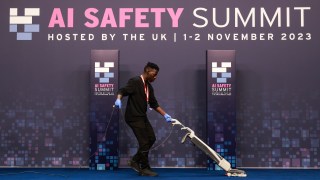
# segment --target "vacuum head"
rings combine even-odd
[[[195,145],[208,155],[211,159],[215,161],[219,167],[220,167],[225,171],[227,176],[240,177],[246,177],[247,175],[244,170],[233,169],[231,168],[231,164],[221,156],[204,142],[199,138],[195,135],[194,131],[188,127],[185,126],[180,122],[176,119],[172,119],[172,125],[177,125],[181,126],[181,130],[183,130],[187,131],[186,135],[183,137],[181,143],[184,143],[187,138],[189,138],[194,145]]]
[[[230,169],[230,170],[226,172],[226,176],[232,177],[230,176],[235,177],[246,177],[247,175],[245,172],[245,171],[237,169]]]

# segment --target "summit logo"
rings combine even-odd
[[[33,21],[33,17],[36,16],[40,16],[40,8],[24,8],[24,15],[22,16],[18,16],[18,8],[10,8],[9,30],[9,32],[17,33],[16,34],[16,40],[32,40],[32,33],[35,32],[39,32],[40,30],[40,25],[38,24],[34,24]],[[22,30],[18,29],[19,26],[23,26],[20,28],[24,30]]]
[[[217,96],[230,96],[232,91],[232,87],[230,86],[233,84],[228,83],[228,79],[230,80],[232,76],[231,71],[232,63],[230,62],[221,62],[221,67],[220,65],[219,67],[217,62],[212,62],[212,72],[211,76],[214,80],[215,78],[216,83],[213,83],[211,87],[212,91],[212,95]]]
[[[114,72],[110,72],[110,68],[114,68],[115,67],[114,62],[94,62],[94,70],[95,76],[93,76],[99,80],[99,83],[96,83],[95,86],[94,91],[94,95],[114,95],[114,83],[110,82],[111,79],[115,77],[115,76]]]

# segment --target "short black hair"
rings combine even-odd
[[[155,70],[159,71],[159,66],[157,64],[150,62],[149,62],[145,65],[144,70],[146,73],[146,69],[148,68],[157,69]]]

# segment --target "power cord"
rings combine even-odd
[[[50,176],[55,176],[68,177],[68,176],[60,174],[55,174],[43,173],[35,171],[21,171],[23,172],[12,173],[8,173],[0,174],[0,176],[11,175],[15,175],[27,173],[42,174]],[[112,119],[115,107],[114,105],[111,113],[110,118],[108,122],[105,130],[105,134],[103,138],[105,139],[107,134],[107,131],[109,127],[111,120]],[[85,162],[88,162],[93,155],[95,155],[96,152],[94,152],[94,153],[90,155],[88,159],[87,158]],[[80,162],[79,168],[82,168],[82,164]]]
[[[105,140],[106,138],[108,129],[114,113],[115,107],[115,105],[113,105],[111,114],[109,120],[105,129],[105,131],[103,139]],[[97,150],[95,152],[90,155],[88,159],[85,160],[85,162],[88,162],[91,158],[93,156],[96,154]],[[80,162],[79,168],[82,168],[82,166]]]
[[[155,146],[148,151],[150,151],[158,149],[159,147],[166,143],[166,142],[170,137],[172,133],[174,128],[173,127],[172,125],[169,135],[161,142],[161,143],[156,146]],[[107,134],[109,126],[113,116],[115,108],[115,105],[113,105],[111,114],[105,130],[105,131],[104,135],[105,134],[103,138],[106,139]],[[121,108],[119,108],[120,113],[121,117],[120,118],[123,122],[125,125],[126,130],[128,133],[128,126],[126,122],[125,121],[125,117],[123,112]],[[97,153],[95,151],[94,154],[93,152],[85,162],[88,162],[91,158],[93,156]],[[79,168],[80,168],[83,166],[80,164]]]
[[[166,142],[169,138],[171,135],[173,131],[173,126],[172,126],[169,134],[161,143],[156,146],[152,147],[149,151],[151,151],[157,149],[161,146],[166,143]],[[123,113],[122,109],[120,109],[120,113],[122,117],[123,118],[119,118],[122,119],[123,123],[127,125],[127,126],[125,126],[127,131],[128,129],[127,124],[124,119],[125,119],[125,117]]]
[[[55,176],[68,177],[68,176],[60,174],[55,174],[43,173],[35,171],[21,171],[23,172],[12,173],[8,173],[0,174],[0,176],[11,175],[15,175],[27,173],[42,174],[50,176]],[[107,131],[109,127],[110,123],[112,119],[115,107],[114,105],[109,119],[109,120],[105,129],[105,133],[103,138],[105,139],[107,134]],[[97,151],[93,153],[89,156],[89,158],[84,161],[87,162],[88,162],[92,156],[94,156]],[[79,166],[79,168],[82,168],[82,165],[80,161]]]
[[[50,176],[56,176],[61,177],[68,178],[69,176],[61,174],[44,173],[36,171],[21,171],[23,172],[11,173],[1,173],[0,176],[16,175],[30,173],[36,174],[40,174]],[[150,151],[153,150],[157,149],[161,146],[166,143],[166,142],[169,138],[171,135],[173,131],[173,125],[168,136],[159,144],[150,149]],[[105,129],[104,137],[102,138],[106,139],[107,134],[108,130],[109,127],[114,113],[115,107],[116,106],[113,106],[111,114],[109,120]],[[121,114],[122,118],[121,118],[124,124],[126,124],[126,131],[128,131],[128,126],[124,119],[125,116],[124,115],[122,109],[119,109]],[[84,162],[88,162],[91,158],[93,156],[94,156],[97,151],[93,153],[89,156],[89,158]],[[79,168],[82,168],[82,166],[80,162]]]

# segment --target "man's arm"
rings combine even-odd
[[[115,102],[115,106],[119,107],[120,109],[122,105],[121,100],[123,96],[128,96],[128,95],[133,93],[135,85],[134,86],[134,82],[133,78],[129,80],[125,87],[119,89],[118,93],[117,94],[117,98]]]
[[[156,111],[163,116],[166,114],[164,110],[159,106],[154,110]]]
[[[156,111],[162,115],[163,117],[164,115],[164,117],[167,122],[171,122],[172,120],[171,116],[166,113],[159,105],[156,109],[155,107],[155,111]]]
[[[123,94],[118,93],[117,95],[117,99],[121,100],[123,96],[121,95]]]
[[[154,92],[152,87],[150,84],[149,89],[150,91],[148,92],[150,93],[149,96],[150,94],[149,101],[150,107],[152,108],[164,117],[167,122],[171,122],[172,120],[171,116],[166,113],[159,105],[154,95]]]

